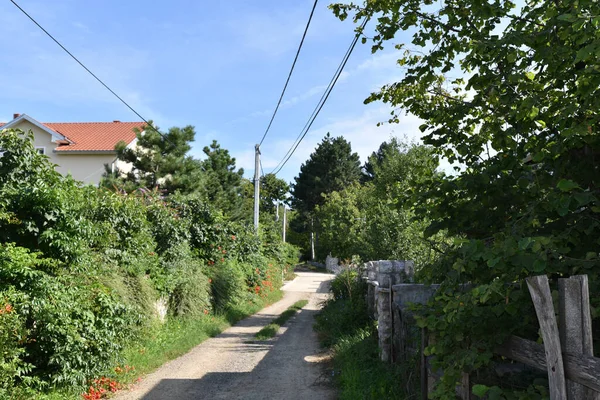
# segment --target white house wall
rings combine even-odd
[[[104,164],[112,164],[116,158],[116,154],[112,152],[95,154],[93,153],[77,154],[54,152],[58,144],[53,142],[50,134],[40,129],[36,126],[27,121],[23,121],[13,128],[22,130],[25,132],[32,131],[34,135],[34,139],[33,143],[35,147],[43,147],[46,155],[52,163],[56,164],[56,171],[65,176],[70,173],[74,179],[81,181],[87,184],[98,185],[104,172]]]

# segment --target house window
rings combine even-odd
[[[45,153],[45,147],[42,147],[36,146],[35,149],[36,150],[38,154],[44,155]]]

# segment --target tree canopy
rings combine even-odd
[[[302,164],[299,175],[295,179],[291,192],[292,196],[291,202],[294,208],[303,212],[311,212],[317,205],[322,204],[324,200],[322,195],[341,190],[347,186],[359,180],[361,175],[360,162],[358,154],[352,152],[351,144],[342,137],[333,138],[328,133],[306,162]]]
[[[129,191],[139,188],[159,188],[167,194],[179,191],[186,194],[200,191],[203,187],[200,164],[188,154],[195,137],[195,131],[193,126],[187,126],[183,128],[174,127],[169,129],[166,133],[160,132],[158,128],[146,126],[141,129],[136,129],[136,146],[129,147],[123,142],[117,143],[116,148],[118,159],[131,164],[131,170],[126,173],[118,170],[112,172],[107,166],[103,181],[101,185],[107,187],[115,186]]]
[[[395,45],[400,50],[398,64],[404,68],[403,78],[370,95],[366,102],[383,101],[397,109],[388,122],[398,122],[399,112],[410,112],[424,121],[421,127],[424,143],[432,146],[438,155],[463,164],[466,169],[457,176],[435,175],[423,181],[412,197],[416,216],[430,221],[426,234],[446,231],[457,238],[452,247],[443,253],[439,263],[428,269],[426,278],[444,285],[446,297],[438,296],[434,309],[420,323],[436,335],[435,356],[445,372],[435,395],[442,398],[453,398],[455,384],[463,370],[472,370],[491,361],[492,347],[508,335],[526,327],[522,324],[531,309],[529,295],[519,287],[506,285],[534,274],[546,274],[555,277],[586,272],[592,285],[598,286],[600,231],[600,166],[597,161],[600,154],[600,50],[600,4],[594,0],[571,1],[529,0],[518,6],[512,1],[477,2],[466,0],[443,2],[408,0],[374,0],[361,4],[335,4],[330,7],[341,20],[354,12],[356,20],[377,15],[375,33],[371,39],[373,52],[381,51],[401,30],[408,33],[410,42]],[[470,282],[476,289],[458,292],[459,283]],[[468,341],[457,342],[454,337],[469,337]]]
[[[200,162],[205,184],[205,191],[207,200],[214,206],[221,210],[227,215],[233,216],[235,218],[242,218],[243,206],[243,196],[242,182],[244,171],[242,168],[236,170],[235,158],[231,157],[228,150],[222,148],[214,139],[210,146],[205,146],[203,152],[208,157]]]

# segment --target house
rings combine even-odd
[[[88,184],[98,185],[105,170],[104,165],[108,164],[112,168],[118,168],[123,171],[129,171],[131,166],[116,159],[115,145],[122,140],[129,146],[135,146],[136,138],[134,128],[142,129],[144,122],[80,122],[58,123],[41,123],[26,114],[14,114],[12,121],[4,124],[0,123],[0,130],[10,128],[19,129],[27,132],[32,130],[34,139],[34,145],[38,152],[47,156],[52,163],[56,164],[56,170],[64,175],[71,174],[73,178]]]

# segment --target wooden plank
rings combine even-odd
[[[541,370],[547,370],[547,364],[544,346],[535,342],[515,336],[511,336],[504,344],[495,349],[496,353],[502,356],[522,363]],[[564,353],[563,357],[566,377],[571,380],[596,391],[600,393],[600,359],[584,355]]]
[[[427,328],[421,328],[421,334],[420,357],[420,371],[421,377],[420,375],[421,389],[421,396],[422,400],[428,400],[428,370],[426,361],[426,357],[424,351],[427,345]]]
[[[581,304],[583,332],[583,346],[582,350],[584,355],[593,356],[593,346],[592,325],[592,321],[590,307],[589,292],[588,279],[587,275],[578,275],[570,277],[580,282],[581,292]]]
[[[588,275],[577,275],[570,278],[576,280],[580,283],[581,293],[581,302],[582,324],[582,353],[587,356],[593,357],[594,354],[593,349],[592,322],[589,295]],[[586,393],[584,393],[584,398],[591,400],[600,400],[600,393],[587,389]]]
[[[462,400],[470,400],[471,398],[470,378],[469,374],[463,372],[462,375],[461,379],[461,383],[458,388],[459,393],[458,394],[459,398]]]
[[[559,331],[561,347],[563,351],[575,354],[583,354],[583,338],[581,284],[577,279],[561,278],[558,282]],[[585,387],[568,379],[566,383],[567,387],[567,396],[569,400],[577,400],[585,398]]]
[[[560,340],[549,284],[547,275],[537,276],[527,278],[527,283],[532,300],[534,304],[540,327],[544,344],[549,382],[550,396],[551,400],[567,400],[567,393],[564,368]]]

